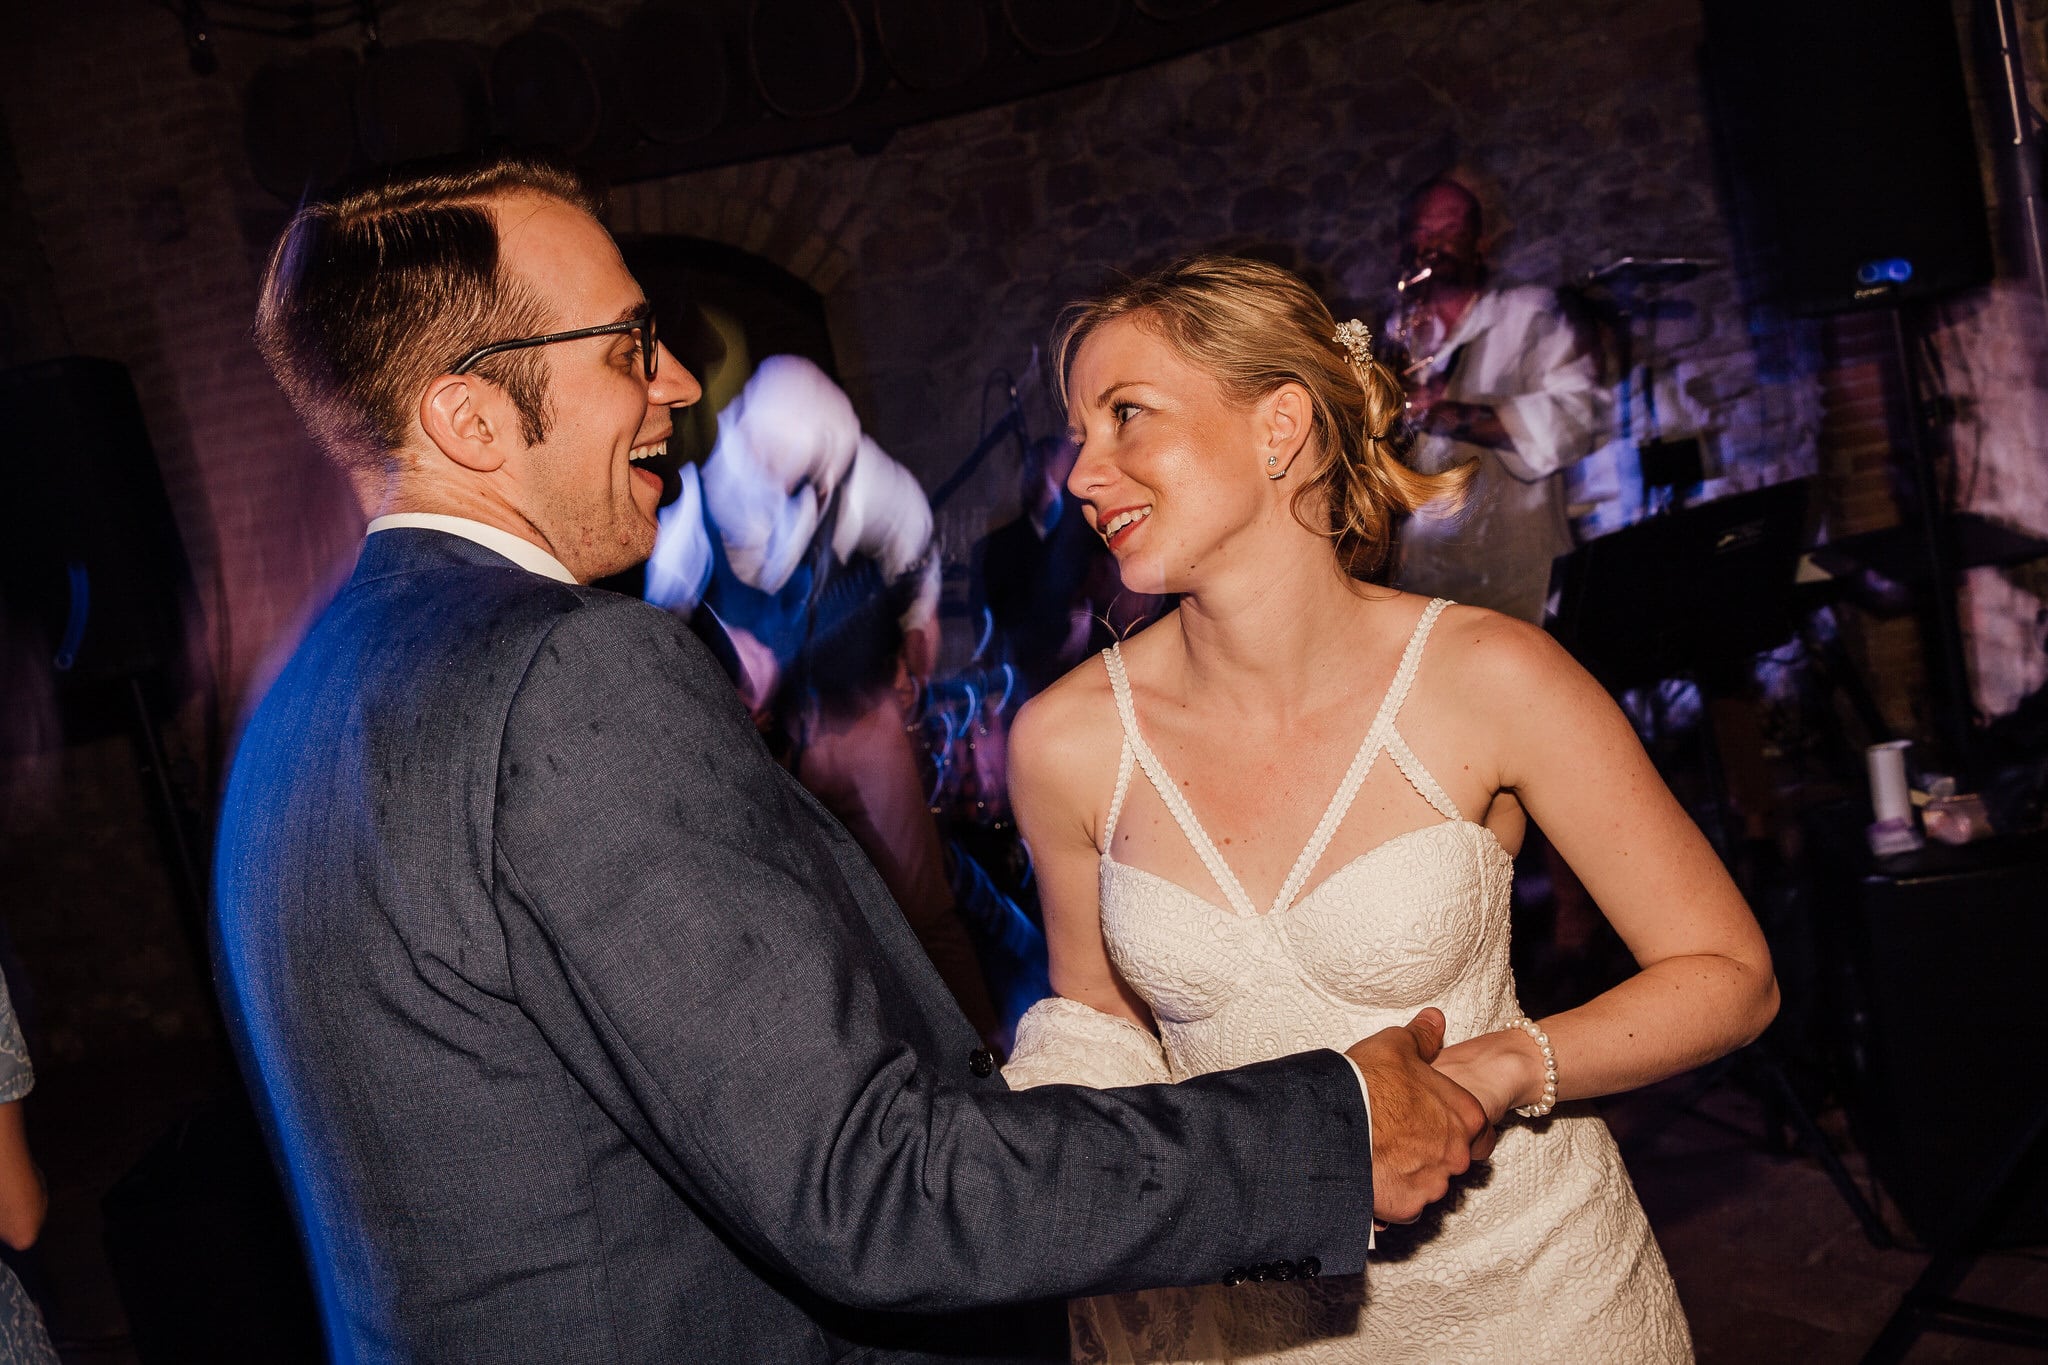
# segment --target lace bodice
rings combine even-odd
[[[1104,652],[1123,727],[1123,756],[1101,846],[1111,848],[1133,765],[1144,772],[1231,903],[1228,909],[1104,853],[1099,867],[1104,936],[1114,965],[1151,1006],[1176,1078],[1312,1048],[1345,1045],[1434,1003],[1444,1009],[1455,1039],[1502,1027],[1518,1013],[1508,963],[1508,909],[1513,863],[1490,830],[1465,820],[1401,735],[1397,723],[1431,629],[1446,603],[1439,598],[1426,608],[1357,754],[1269,910],[1259,912],[1142,735],[1119,649]],[[1303,888],[1375,764],[1388,756],[1443,820],[1395,837],[1341,866],[1303,895]],[[1278,1016],[1271,1006],[1276,997],[1291,1002]]]
[[[1270,908],[1258,910],[1143,736],[1119,649],[1103,654],[1123,728],[1123,753],[1100,847],[1110,849],[1134,771],[1145,775],[1226,897],[1225,905],[1103,853],[1098,874],[1103,935],[1113,964],[1152,1009],[1167,1070],[1173,1080],[1319,1047],[1342,1048],[1431,1004],[1445,1011],[1450,1042],[1506,1026],[1519,1012],[1508,957],[1512,860],[1488,829],[1464,819],[1401,735],[1398,717],[1417,678],[1429,633],[1447,604],[1439,598],[1425,609],[1356,756]],[[1547,1360],[1648,1362],[1691,1359],[1688,1335],[1668,1275],[1608,1133],[1596,1117],[1564,1108],[1545,1123],[1511,1122],[1491,1159],[1415,1226],[1384,1234],[1366,1277],[1159,1291],[1078,1301],[1073,1314],[1075,1358],[1088,1361],[1285,1361],[1289,1362]],[[1368,775],[1386,757],[1442,819],[1386,841],[1305,888]],[[1013,1069],[1023,1083],[1067,1077],[1023,1056]],[[1129,1050],[1134,1027],[1088,1047]]]

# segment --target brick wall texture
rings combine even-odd
[[[976,443],[983,378],[1000,367],[1018,375],[1034,427],[1055,422],[1037,357],[1059,306],[1111,275],[1200,247],[1259,247],[1315,279],[1340,313],[1379,318],[1388,303],[1399,198],[1424,176],[1459,163],[1487,186],[1500,277],[1561,285],[1625,253],[1733,258],[1698,73],[1698,0],[1366,0],[1135,73],[900,132],[877,152],[835,148],[618,188],[613,216],[620,233],[689,233],[753,250],[814,284],[823,297],[843,376],[871,433],[932,485]],[[116,357],[132,369],[207,609],[203,628],[231,718],[350,562],[362,521],[349,488],[309,444],[266,375],[248,338],[261,259],[286,210],[253,182],[242,147],[240,95],[261,63],[299,55],[302,43],[222,32],[217,73],[191,71],[172,8],[146,0],[16,0],[0,62],[0,105],[16,174],[0,191],[10,361],[70,351]],[[1834,365],[1818,324],[1788,324],[1744,309],[1734,272],[1723,268],[1670,291],[1656,346],[1722,459],[1721,492],[1819,472],[1841,530],[1884,525],[1899,514],[1887,484],[1882,379],[1851,349]],[[2023,282],[1944,309],[1941,340],[1970,415],[1971,504],[2048,532],[2048,486],[2035,437],[2048,428],[2038,296]],[[1993,574],[1973,582],[1968,612],[1983,701],[2005,707],[2042,680],[2038,591],[2024,577]],[[554,0],[414,0],[383,15],[386,44],[455,36],[489,46],[514,34]],[[1872,627],[1864,647],[1888,706],[1908,724],[1918,648],[1909,628]],[[995,460],[941,522],[954,553],[1008,508],[1013,467]],[[2048,0],[2026,0],[2037,70]]]

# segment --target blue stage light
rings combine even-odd
[[[1857,268],[1856,274],[1859,284],[1866,286],[1905,283],[1912,278],[1914,271],[1912,261],[1902,258],[1887,258],[1865,262]]]

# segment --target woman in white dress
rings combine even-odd
[[[1091,1300],[1073,1305],[1077,1359],[1157,1361],[1658,1361],[1691,1359],[1689,1336],[1669,1276],[1606,1127],[1582,1102],[1704,1064],[1757,1036],[1776,1010],[1776,985],[1756,922],[1710,847],[1661,781],[1617,706],[1545,633],[1510,618],[1378,587],[1396,517],[1456,486],[1407,472],[1387,446],[1401,395],[1356,322],[1341,327],[1295,276],[1259,262],[1200,256],[1069,311],[1055,355],[1080,456],[1069,483],[1135,592],[1180,595],[1176,612],[1060,680],[1019,715],[1012,735],[1011,795],[1038,872],[1056,996],[1027,1014],[1008,1076],[1015,1086],[1061,1081],[1101,1085],[1179,1078],[1311,1048],[1340,1047],[1435,1005],[1449,1020],[1440,1066],[1504,1126],[1495,1151],[1413,1226],[1386,1231],[1365,1277],[1277,1280],[1294,1267],[1244,1267],[1227,1284]],[[1639,962],[1639,974],[1577,1009],[1526,1021],[1508,968],[1510,862],[1530,818],[1555,842]]]

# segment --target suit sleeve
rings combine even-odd
[[[623,599],[586,605],[558,622],[537,651],[507,715],[493,823],[499,909],[519,1001],[576,1077],[660,1169],[744,1247],[829,1297],[854,1306],[930,1311],[1217,1279],[1233,1266],[1316,1257],[1327,1275],[1362,1270],[1370,1218],[1369,1147],[1358,1081],[1341,1053],[1311,1053],[1174,1085],[1098,1091],[1059,1084],[1018,1094],[892,1032],[888,993],[910,989],[861,904],[867,892],[834,855],[839,830],[769,759],[701,646],[663,614]]]

